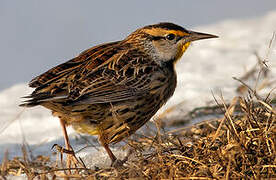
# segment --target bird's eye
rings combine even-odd
[[[176,37],[175,36],[174,34],[168,34],[166,37],[166,39],[171,40],[172,40]]]

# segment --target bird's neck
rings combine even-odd
[[[190,45],[190,42],[189,42],[185,43],[185,44],[178,47],[178,52],[174,61],[175,64],[178,60],[180,60],[185,51],[187,50]]]

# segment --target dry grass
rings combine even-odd
[[[224,117],[220,119],[216,119],[199,123],[199,124],[165,133],[157,133],[157,136],[151,137],[141,137],[135,140],[129,140],[128,144],[133,150],[130,159],[125,163],[124,167],[118,168],[107,167],[107,168],[93,170],[80,168],[71,175],[64,173],[64,170],[54,166],[50,161],[48,157],[39,156],[31,161],[27,158],[26,149],[22,149],[25,155],[22,157],[17,157],[11,160],[4,159],[1,166],[1,175],[4,180],[7,175],[16,175],[25,174],[30,180],[35,177],[39,177],[43,179],[59,177],[87,177],[99,179],[106,178],[115,178],[121,179],[130,178],[167,179],[176,178],[199,179],[222,179],[245,178],[251,178],[255,179],[276,177],[276,151],[275,147],[276,133],[276,115],[275,108],[271,105],[269,100],[263,101],[257,100],[252,97],[245,98],[235,97],[229,106],[222,103],[219,107],[224,107]]]

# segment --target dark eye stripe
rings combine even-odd
[[[182,39],[184,37],[178,36],[177,35],[176,41],[178,41]]]
[[[151,39],[154,40],[158,40],[165,39],[165,37],[161,36],[151,36]]]
[[[160,36],[150,36],[150,39],[153,40],[158,41],[156,40],[166,39],[166,37]],[[183,37],[180,36],[176,36],[176,41],[178,41],[182,39]]]

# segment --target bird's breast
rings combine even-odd
[[[158,78],[156,78],[156,82],[151,84],[155,84],[155,87],[152,88],[152,93],[153,91],[156,97],[157,95],[157,100],[158,98],[160,102],[160,106],[161,106],[167,102],[168,100],[173,94],[175,90],[177,83],[177,77],[174,69],[173,66],[169,66],[164,69],[161,76],[161,74],[158,75]]]

